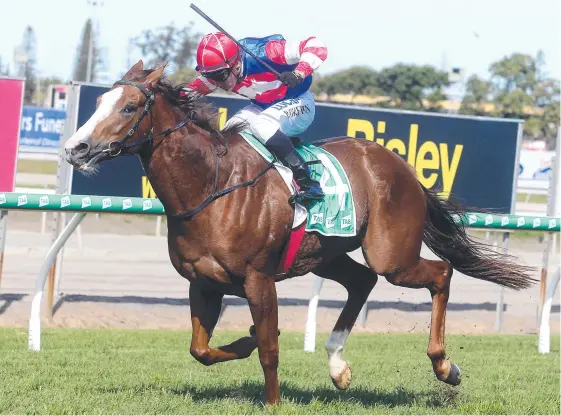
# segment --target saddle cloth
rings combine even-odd
[[[306,220],[306,231],[315,231],[326,236],[352,237],[356,235],[356,217],[351,185],[341,164],[332,154],[321,148],[308,143],[300,143],[295,146],[296,150],[306,162],[315,161],[321,162],[310,165],[312,178],[318,180],[325,195],[322,200],[305,202],[305,206],[300,203],[296,202],[293,224],[294,229]],[[297,187],[293,180],[292,171],[275,158],[273,154],[267,149],[261,141],[248,131],[241,131],[242,137],[269,163],[275,160],[274,166],[281,176],[293,196],[297,194]]]

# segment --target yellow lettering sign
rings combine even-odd
[[[221,107],[218,109],[219,117],[219,129],[223,129],[227,119],[227,113],[228,109],[226,108]]]
[[[372,124],[368,120],[354,119],[349,119],[348,122],[347,136],[356,137],[358,132],[363,133],[366,140],[373,141],[374,139],[374,128]]]
[[[435,185],[440,177],[442,182],[442,188],[441,197],[448,198],[453,186],[463,150],[463,145],[455,145],[452,156],[449,155],[449,148],[447,143],[436,143],[432,141],[426,141],[419,146],[418,142],[419,134],[419,124],[410,124],[407,146],[403,138],[395,137],[388,140],[378,136],[386,132],[386,122],[378,121],[375,127],[369,120],[355,119],[348,119],[347,135],[351,137],[363,137],[367,140],[373,141],[402,156],[411,165],[416,169],[419,180],[424,186],[430,189]]]
[[[439,170],[439,154],[437,145],[433,142],[428,141],[423,143],[419,149],[416,159],[415,167],[420,181],[425,187],[430,188],[436,183],[438,177],[438,173],[431,173],[427,176],[425,176],[424,170]]]
[[[455,145],[454,151],[451,162],[448,153],[448,144],[444,143],[440,143],[440,150],[442,161],[443,190],[440,194],[443,198],[448,198],[450,194],[452,188],[463,149],[463,145]]]
[[[152,187],[146,176],[142,176],[142,198],[156,198],[155,192]]]

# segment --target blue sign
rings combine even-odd
[[[66,111],[58,109],[45,108],[29,106],[24,106],[22,112],[20,131],[20,140],[19,151],[25,152],[58,153],[60,146],[60,138],[63,131],[66,115]]]
[[[419,181],[427,188],[437,190],[443,198],[453,197],[473,210],[486,209],[501,213],[510,213],[513,199],[517,196],[513,191],[515,172],[519,123],[515,120],[494,119],[458,116],[434,113],[419,113],[342,105],[327,104],[318,102],[316,106],[316,116],[312,125],[300,138],[306,142],[332,137],[349,135],[358,139],[374,141],[399,155],[416,170]],[[121,157],[101,163],[97,175],[85,175],[75,171],[72,178],[72,193],[76,194],[152,198],[156,197],[138,157]],[[81,85],[78,106],[78,128],[87,122],[95,111],[97,98],[107,91],[108,87]],[[250,101],[236,97],[208,96],[210,103],[228,118],[247,105]]]

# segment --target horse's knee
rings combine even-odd
[[[190,354],[199,362],[206,366],[213,364],[212,360],[211,359],[211,353],[210,348],[206,347],[191,347],[190,350]]]

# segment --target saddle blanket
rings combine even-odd
[[[340,163],[332,154],[321,148],[308,143],[302,143],[294,147],[305,161],[317,161],[322,162],[309,165],[312,172],[312,178],[318,180],[325,195],[322,200],[314,201],[308,200],[305,207],[299,203],[295,203],[295,212],[293,224],[294,229],[306,220],[306,231],[315,231],[326,236],[335,236],[348,237],[356,235],[356,218],[351,186],[346,173]],[[289,189],[292,195],[296,195],[297,189],[293,179],[292,171],[277,160],[261,141],[248,131],[241,131],[242,137],[269,163],[275,161],[274,165]]]

